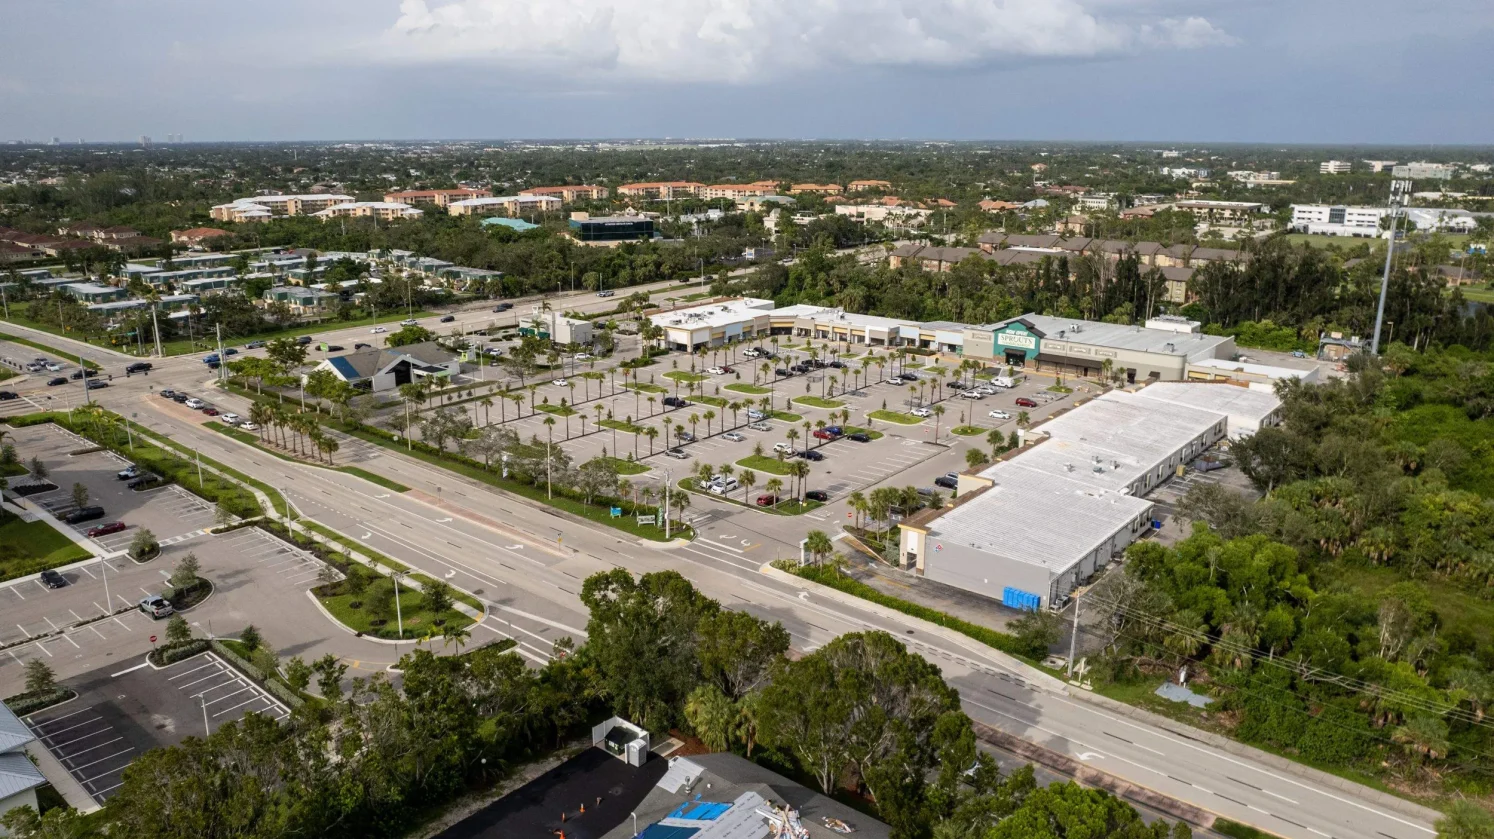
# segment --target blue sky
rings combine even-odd
[[[1486,0],[1353,0],[568,0],[5,0],[8,45],[0,55],[0,138],[122,140],[180,132],[190,140],[280,140],[588,137],[936,138],[1317,143],[1489,143],[1494,137],[1493,3]]]

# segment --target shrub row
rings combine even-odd
[[[305,704],[305,700],[299,695],[275,673],[266,673],[259,667],[246,660],[215,638],[210,644],[213,651],[259,684],[293,709],[298,708]]]
[[[194,639],[181,643],[164,645],[152,651],[149,655],[151,662],[159,666],[165,666],[191,657],[206,651],[211,647],[206,639]]]
[[[23,693],[4,700],[4,704],[15,716],[24,716],[73,698],[76,694],[69,688],[58,686],[48,691],[36,693]]]

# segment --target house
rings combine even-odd
[[[853,180],[847,187],[847,192],[878,191],[890,191],[892,188],[892,184],[884,180]]]
[[[166,244],[165,240],[139,235],[102,240],[103,246],[118,252],[128,254],[140,254],[155,250]]]
[[[65,237],[80,238],[95,238],[104,228],[96,223],[84,221],[58,227],[58,234]]]
[[[131,239],[139,237],[142,235],[139,230],[126,226],[111,226],[95,232],[90,238],[100,241],[109,241]]]
[[[33,259],[42,256],[42,251],[26,246],[9,242],[0,242],[0,263],[21,261]]]
[[[207,241],[230,235],[227,231],[221,229],[204,227],[200,227],[184,230],[172,231],[170,235],[173,244],[183,244],[191,247],[200,246]]]
[[[10,810],[25,806],[38,807],[36,789],[48,783],[26,752],[26,747],[37,739],[31,730],[4,705],[0,702],[0,816]]]
[[[1000,200],[987,199],[979,202],[978,206],[982,211],[991,212],[1000,212],[1015,211],[1021,209],[1023,205],[1019,202],[1015,202]]]
[[[442,348],[433,341],[392,348],[369,349],[331,357],[321,362],[312,370],[327,370],[340,380],[354,387],[377,393],[388,391],[424,378],[449,379],[460,372],[460,361],[456,355]]]

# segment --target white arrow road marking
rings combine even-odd
[[[718,538],[722,540],[729,540],[737,537],[733,534],[728,535],[720,535]]]
[[[449,516],[448,518],[440,519],[435,520],[436,523],[447,523],[453,521]]]
[[[1082,752],[1078,755],[1078,759],[1087,761],[1102,757],[1104,756],[1093,752]]]
[[[516,544],[514,545],[505,546],[507,550],[517,550],[526,547],[522,544]]]
[[[373,535],[371,531],[365,533],[362,537],[361,536],[362,540],[366,540],[370,539],[372,535]]]
[[[448,571],[444,576],[448,579],[453,578],[457,572],[453,569]]]

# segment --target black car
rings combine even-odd
[[[190,397],[189,395],[183,392],[175,392],[171,398],[178,403],[185,403]]]
[[[691,405],[688,401],[682,398],[674,396],[667,396],[662,399],[662,404],[667,407],[683,408]]]
[[[775,375],[784,378],[789,377],[793,374],[789,369],[783,368],[777,368],[775,371]]]
[[[827,491],[821,490],[810,490],[805,493],[805,498],[810,501],[825,502],[829,502],[829,495]]]
[[[934,480],[934,485],[947,489],[954,490],[958,490],[958,480],[957,476],[949,475],[944,475]]]
[[[327,345],[327,352],[337,352],[344,351],[344,347],[340,345]]]
[[[312,340],[311,336],[300,336],[297,340],[296,344],[303,346],[311,344]]]
[[[795,373],[806,373],[810,369],[807,365],[800,363],[802,364],[795,364],[789,369]]]
[[[223,350],[223,356],[230,356],[238,354],[238,350],[232,347],[228,347]]]
[[[20,397],[15,392],[5,391],[0,391],[0,401],[8,401],[17,399]]]
[[[104,508],[97,506],[85,506],[77,509],[68,514],[64,517],[64,521],[69,524],[75,524],[98,519],[105,517],[105,512]]]
[[[502,303],[495,306],[492,311],[496,313],[508,311],[514,307],[509,303]]]
[[[443,323],[447,323],[454,322],[456,319],[454,315],[447,315],[440,318],[439,322]]]
[[[848,440],[860,443],[866,443],[872,441],[868,434],[860,432],[856,432],[845,436]]]
[[[109,387],[109,382],[100,380],[90,380],[85,383],[85,387],[89,390],[106,388]]]
[[[964,382],[957,380],[952,380],[947,383],[946,387],[953,389],[963,389],[966,387]]]
[[[371,345],[364,343],[355,343],[354,350],[371,349]]]
[[[842,369],[846,367],[845,363],[838,360],[835,360],[828,363],[828,366],[832,368]]]
[[[56,377],[51,379],[47,382],[47,386],[59,386],[68,384],[69,380],[64,377]]]
[[[48,588],[53,589],[64,587],[68,584],[66,578],[57,571],[49,569],[41,572],[40,577],[40,582]]]
[[[126,374],[131,374],[141,372],[146,372],[154,368],[150,362],[136,362],[126,366],[125,370]]]
[[[909,381],[917,381],[918,377],[915,373],[904,371],[899,374],[904,380]]]
[[[823,461],[825,457],[821,452],[811,449],[798,452],[798,457],[815,462]]]
[[[78,380],[86,378],[90,378],[98,375],[98,371],[84,368],[80,368],[71,374],[70,378],[74,380]]]
[[[126,487],[131,490],[138,490],[147,486],[157,480],[155,476],[148,474],[144,474],[131,480],[126,483]]]
[[[678,441],[682,443],[693,443],[698,441],[695,434],[688,432],[680,432],[677,436]]]

